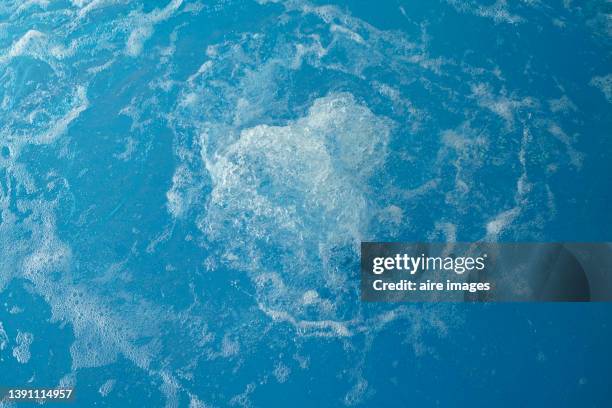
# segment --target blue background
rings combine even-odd
[[[75,386],[75,406],[255,406],[609,406],[612,326],[608,304],[506,304],[486,305],[364,304],[359,301],[359,241],[610,241],[612,68],[610,61],[610,5],[605,2],[352,1],[335,3],[292,1],[25,1],[1,2],[0,8],[0,386]],[[31,334],[32,344],[22,344],[23,333]]]

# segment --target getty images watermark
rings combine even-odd
[[[435,301],[439,302],[484,301],[612,301],[612,244],[608,243],[389,243],[363,242],[361,248],[361,296],[363,301]]]

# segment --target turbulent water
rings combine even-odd
[[[611,63],[612,7],[609,1],[401,1],[365,2],[249,1],[3,0],[0,11],[0,386],[74,386],[77,406],[261,407],[274,406],[422,406],[458,404],[524,406],[526,402],[551,406],[561,401],[597,406],[607,397],[605,374],[612,358],[606,339],[612,334],[608,307],[522,306],[476,307],[366,304],[359,302],[359,242],[368,240],[417,241],[610,240],[612,67]],[[518,383],[514,393],[492,385],[499,383]]]

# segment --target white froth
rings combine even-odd
[[[257,236],[268,236],[279,230],[291,234],[299,233],[324,237],[336,233],[352,239],[359,239],[359,226],[366,222],[363,183],[384,160],[389,132],[389,127],[385,120],[376,117],[366,108],[357,104],[352,96],[345,94],[335,94],[315,101],[307,116],[283,127],[259,126],[243,131],[239,140],[214,160],[207,163],[214,185],[209,208],[208,227],[216,231],[216,223],[231,217],[230,211],[246,215],[240,221],[242,226]],[[314,237],[301,235],[297,242]]]
[[[74,5],[80,8],[76,16],[80,19],[84,17],[91,12],[98,9],[122,2],[124,2],[127,0],[73,0]]]
[[[612,73],[604,76],[598,76],[591,78],[590,85],[595,87],[599,89],[603,94],[608,102],[612,104]]]
[[[72,41],[68,47],[57,43],[46,34],[32,28],[16,41],[12,45],[5,54],[0,55],[0,66],[10,63],[14,58],[26,56],[44,61],[50,65],[54,65],[53,60],[60,60],[74,55],[79,44],[78,41]]]
[[[388,120],[378,117],[349,94],[332,94],[314,101],[307,115],[284,126],[260,125],[244,130],[237,141],[206,160],[213,186],[207,211],[201,226],[211,238],[224,241],[226,252],[232,254],[234,258],[224,257],[231,265],[256,275],[268,270],[278,270],[278,274],[272,273],[265,275],[274,278],[261,281],[259,293],[267,309],[289,311],[289,315],[300,314],[304,286],[326,287],[341,296],[348,271],[337,270],[328,264],[330,256],[338,247],[356,247],[367,230],[369,221],[367,180],[384,163],[391,125]],[[328,322],[321,325],[323,331],[332,326],[334,308],[321,301],[315,305],[320,318]],[[288,255],[270,262],[260,259],[252,254],[273,253],[278,250]],[[317,322],[302,322],[298,318],[295,325],[307,330],[318,331]],[[344,329],[339,326],[333,329],[343,334]],[[271,284],[277,289],[268,290]],[[170,201],[171,208],[177,207]]]
[[[16,344],[12,351],[12,353],[15,358],[19,363],[24,364],[29,361],[31,356],[30,347],[33,342],[34,337],[31,333],[18,331],[18,333],[15,340]]]
[[[7,347],[9,340],[8,336],[3,326],[3,324],[4,323],[0,322],[0,351],[4,350]]]
[[[98,391],[101,396],[104,397],[108,396],[113,389],[115,385],[116,381],[115,379],[109,379],[100,386]]]
[[[507,130],[513,129],[517,111],[522,108],[533,108],[538,103],[529,97],[521,98],[521,99],[508,96],[503,93],[496,94],[487,83],[472,84],[472,97],[477,100],[478,105],[491,111],[503,119],[506,123]]]
[[[40,55],[44,52],[45,34],[37,30],[29,30],[11,46],[7,53],[0,56],[0,65],[8,63],[13,58],[25,55],[36,56]]]
[[[138,25],[138,27],[134,28],[130,34],[126,44],[125,53],[129,56],[135,57],[141,54],[145,43],[151,36],[154,32],[154,26],[159,23],[171,17],[179,8],[182,4],[184,0],[172,0],[162,9],[156,9],[147,14],[139,15],[135,20],[134,24]]]
[[[354,406],[360,404],[363,400],[368,388],[368,383],[365,379],[360,376],[355,383],[351,389],[346,393],[344,400],[344,404],[348,406]]]
[[[176,169],[172,179],[172,185],[170,189],[166,194],[167,202],[167,208],[170,214],[176,218],[183,218],[191,206],[198,198],[200,194],[199,189],[194,184],[194,178],[192,173],[185,165],[181,165]]]
[[[448,0],[446,1],[458,11],[469,13],[481,17],[490,19],[496,23],[500,23],[515,24],[525,22],[524,18],[516,14],[511,13],[508,8],[508,4],[506,0],[496,0],[494,4],[484,5],[474,1]]]
[[[281,362],[278,362],[273,371],[273,374],[277,381],[282,384],[288,380],[291,373],[291,369],[286,365]]]
[[[564,113],[577,112],[578,108],[571,100],[567,95],[564,95],[559,98],[555,99],[551,99],[548,101],[549,105],[549,109],[554,113]],[[612,93],[611,96],[612,98]]]
[[[558,140],[563,144],[565,148],[570,159],[571,164],[577,169],[579,170],[582,166],[584,155],[576,150],[573,146],[572,139],[563,130],[558,124],[551,122],[548,127],[548,131]]]
[[[65,133],[72,122],[79,117],[81,113],[89,107],[89,101],[86,94],[87,90],[84,86],[78,85],[74,91],[70,110],[62,117],[55,121],[51,128],[39,136],[33,141],[38,144],[48,144],[53,142],[60,136]]]
[[[497,215],[490,221],[486,225],[486,229],[487,237],[492,240],[496,239],[502,231],[514,221],[520,212],[520,207],[514,207],[510,209],[502,212]]]

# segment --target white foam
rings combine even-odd
[[[516,183],[516,188],[514,196],[514,206],[499,213],[486,223],[486,233],[485,240],[495,242],[504,230],[508,229],[520,215],[523,208],[528,204],[528,194],[531,189],[527,173],[527,165],[526,156],[527,148],[531,140],[531,134],[528,127],[524,125],[521,142],[521,146],[518,153],[518,160],[521,167],[521,172]]]
[[[472,1],[447,0],[448,3],[453,6],[456,10],[469,13],[481,17],[490,19],[496,23],[500,23],[515,24],[525,22],[524,18],[516,14],[511,13],[508,8],[508,4],[506,0],[496,0],[494,4],[486,5],[479,4],[478,2]]]
[[[129,56],[135,57],[141,54],[144,44],[151,36],[154,32],[154,27],[155,25],[168,19],[179,9],[183,2],[183,0],[172,0],[162,9],[156,9],[147,14],[140,15],[135,19],[134,24],[138,26],[132,30],[126,44],[125,53]]]
[[[84,86],[78,85],[73,93],[72,107],[64,116],[55,121],[51,128],[37,137],[33,142],[37,144],[49,144],[55,141],[60,136],[65,133],[72,122],[79,117],[81,113],[89,107],[89,101],[86,94],[87,90]]]
[[[167,208],[171,215],[176,218],[182,218],[186,213],[199,194],[198,190],[192,187],[193,183],[193,176],[189,169],[184,165],[180,165],[176,169],[172,178],[172,185],[170,189],[166,194],[167,202]]]
[[[291,373],[291,369],[286,365],[281,362],[278,362],[273,371],[273,374],[276,379],[280,384],[285,383],[288,379]]]
[[[11,62],[15,58],[27,56],[33,58],[43,61],[55,68],[54,60],[57,61],[70,57],[74,55],[79,45],[78,41],[74,40],[67,46],[54,42],[47,34],[37,30],[31,29],[16,41],[12,45],[6,53],[0,56],[0,66]]]
[[[270,309],[260,304],[259,306],[260,310],[273,320],[273,321],[287,323],[294,327],[298,335],[308,337],[349,337],[353,335],[348,326],[350,322],[327,320],[297,320],[290,314],[283,310],[276,310]]]
[[[604,76],[596,76],[591,79],[590,85],[595,87],[599,89],[603,94],[606,99],[609,103],[612,103],[612,73]]]
[[[357,380],[353,386],[347,393],[344,399],[344,404],[348,406],[354,406],[360,404],[363,400],[363,399],[366,394],[368,387],[368,381],[360,376]]]
[[[548,101],[549,105],[549,109],[554,113],[564,113],[577,112],[578,110],[577,106],[571,101],[567,95],[564,95],[559,98],[555,99],[551,99]]]
[[[244,130],[236,142],[224,148],[218,153],[204,159],[214,187],[201,226],[212,239],[224,241],[227,253],[233,254],[224,258],[231,264],[258,276],[262,271],[280,268],[279,274],[287,275],[284,292],[273,293],[260,291],[261,300],[271,309],[273,304],[291,309],[291,314],[298,313],[305,286],[327,285],[333,291],[343,292],[342,285],[346,271],[326,270],[325,264],[336,247],[356,247],[366,230],[371,215],[367,210],[367,179],[384,163],[391,125],[388,120],[376,116],[349,94],[332,94],[314,101],[306,116],[281,126],[260,125]],[[286,261],[260,263],[252,254],[275,252],[280,249],[288,254]],[[330,310],[321,302],[318,311],[323,320],[331,320]],[[316,329],[317,323],[295,323],[299,326]],[[304,271],[302,276],[293,270]],[[279,275],[275,282],[283,281]],[[177,208],[171,200],[171,208]]]
[[[204,402],[199,399],[196,395],[190,394],[189,408],[212,408]]]
[[[31,344],[33,343],[34,337],[31,333],[18,331],[18,333],[15,340],[16,344],[12,351],[13,355],[18,362],[22,364],[26,364],[30,359],[31,355],[30,348]]]
[[[22,12],[34,7],[37,7],[45,11],[50,3],[50,1],[48,0],[26,0],[18,7],[15,13],[15,14],[19,14]]]
[[[581,169],[584,157],[584,154],[576,150],[573,146],[572,140],[563,130],[557,123],[550,122],[548,128],[549,133],[551,134],[564,145],[565,148],[570,159],[571,164],[577,169]]]
[[[10,62],[13,58],[25,55],[34,56],[38,56],[46,52],[45,47],[46,42],[44,40],[47,36],[40,31],[32,29],[28,31],[11,46],[6,54],[0,56],[0,65]]]
[[[520,212],[520,207],[514,207],[504,211],[495,216],[493,219],[486,224],[486,232],[488,240],[495,240],[506,227],[508,226],[516,219]]]
[[[0,351],[4,350],[7,347],[9,340],[8,336],[3,326],[2,322],[0,322]]]
[[[112,391],[116,383],[116,379],[109,379],[100,386],[98,391],[101,396],[104,397],[108,396]]]
[[[478,105],[491,111],[503,119],[506,123],[507,130],[513,130],[517,111],[522,108],[534,108],[538,103],[528,96],[520,99],[505,95],[503,92],[495,93],[488,84],[480,83],[472,85],[472,97],[476,99]]]
[[[359,44],[363,44],[367,43],[365,41],[360,35],[353,31],[343,26],[336,24],[331,24],[330,27],[330,31],[340,33],[345,35],[353,41]]]
[[[77,18],[80,19],[84,17],[92,11],[96,10],[113,5],[123,3],[125,3],[129,0],[73,0],[72,3],[76,6],[80,8],[77,14]]]

